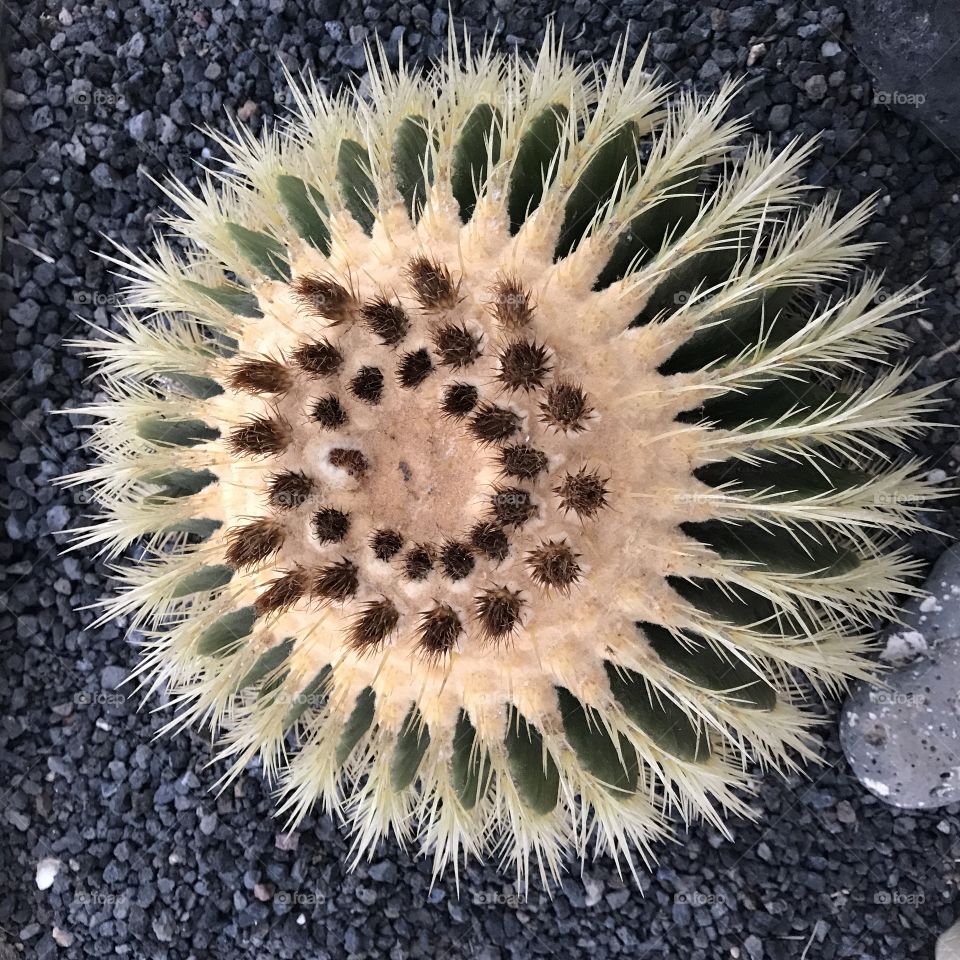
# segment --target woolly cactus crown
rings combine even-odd
[[[744,125],[724,119],[734,86],[708,99],[676,95],[619,51],[608,68],[574,66],[549,34],[535,62],[456,49],[424,79],[370,62],[370,100],[325,94],[309,77],[292,87],[299,117],[259,140],[235,126],[226,169],[206,174],[197,195],[173,181],[175,246],[160,238],[151,257],[128,251],[117,261],[132,279],[120,330],[83,343],[99,361],[107,399],[84,410],[100,418],[91,443],[101,462],[68,482],[93,483],[106,512],[79,537],[114,558],[138,540],[143,546],[105,616],[127,615],[147,639],[142,684],[169,687],[179,713],[170,726],[199,721],[218,732],[230,779],[258,753],[294,823],[318,801],[353,825],[357,858],[389,831],[433,854],[436,870],[463,854],[495,853],[526,878],[532,856],[544,876],[557,876],[565,850],[607,852],[633,869],[676,812],[721,823],[725,811],[748,812],[738,794],[749,758],[787,768],[809,751],[804,690],[832,693],[865,674],[872,617],[887,615],[913,566],[888,540],[917,525],[915,507],[926,493],[915,464],[888,458],[919,430],[929,391],[898,392],[907,371],[880,365],[902,339],[886,322],[913,309],[916,288],[878,299],[879,279],[868,276],[827,298],[820,287],[847,279],[870,245],[851,239],[869,214],[865,203],[840,216],[831,200],[807,204],[797,175],[810,147],[752,145],[733,163],[731,151]]]

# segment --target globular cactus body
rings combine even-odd
[[[914,506],[925,493],[916,465],[883,459],[919,429],[927,392],[898,393],[904,370],[875,371],[901,338],[885,324],[913,307],[916,289],[878,300],[875,277],[823,299],[821,285],[844,279],[869,246],[852,239],[868,208],[837,216],[834,203],[805,204],[797,173],[809,149],[751,146],[735,165],[728,157],[743,125],[724,120],[733,87],[708,100],[677,97],[619,53],[608,70],[574,68],[549,37],[535,63],[456,52],[424,80],[371,65],[371,103],[326,97],[311,80],[293,87],[300,116],[278,136],[221,138],[231,162],[193,194],[176,182],[168,190],[184,212],[170,220],[188,247],[180,257],[162,240],[153,259],[127,251],[119,261],[133,278],[121,333],[89,344],[107,379],[92,446],[103,461],[76,479],[94,483],[107,512],[80,536],[115,556],[138,539],[147,547],[107,614],[129,614],[147,638],[143,683],[169,686],[179,717],[218,729],[230,778],[259,752],[294,822],[319,801],[353,824],[358,858],[389,831],[434,853],[437,870],[466,853],[495,852],[526,877],[532,855],[544,876],[556,876],[566,850],[595,846],[631,866],[667,828],[671,811],[721,822],[725,811],[742,812],[747,758],[782,766],[809,752],[803,690],[833,691],[864,674],[872,617],[888,614],[912,563],[887,545],[891,534],[916,526]]]

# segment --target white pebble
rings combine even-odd
[[[47,857],[40,860],[37,865],[36,874],[36,881],[37,887],[41,890],[49,889],[52,885],[62,865],[60,861],[54,858]]]

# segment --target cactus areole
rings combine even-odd
[[[798,174],[810,147],[749,145],[733,158],[744,124],[726,119],[734,85],[706,99],[671,91],[619,49],[608,68],[574,66],[550,33],[533,63],[457,46],[427,77],[388,69],[381,53],[371,55],[369,98],[327,95],[308,76],[292,82],[297,118],[259,139],[239,128],[217,137],[229,159],[193,193],[176,180],[166,188],[179,209],[151,255],[121,249],[115,260],[130,280],[120,327],[82,344],[99,362],[106,400],[93,406],[95,466],[66,482],[93,484],[104,511],[78,538],[114,557],[141,544],[104,616],[126,615],[147,640],[138,674],[147,690],[166,685],[178,712],[170,727],[198,721],[217,733],[225,783],[258,754],[292,824],[318,803],[351,825],[358,859],[390,832],[433,856],[436,872],[466,856],[492,854],[526,881],[531,866],[555,880],[568,853],[606,852],[633,871],[673,819],[743,813],[748,762],[788,767],[809,754],[809,691],[834,695],[850,678],[867,676],[871,623],[888,613],[914,566],[889,540],[917,525],[917,506],[927,494],[917,463],[893,455],[922,427],[930,391],[901,392],[906,370],[881,363],[902,344],[889,320],[913,311],[918,289],[878,297],[879,279],[854,273],[870,246],[854,238],[870,211],[808,196]]]

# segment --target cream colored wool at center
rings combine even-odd
[[[382,292],[398,295],[412,322],[402,349],[426,345],[439,314],[419,309],[403,274],[409,254],[420,252],[447,266],[460,286],[460,304],[442,315],[483,331],[483,354],[476,364],[447,377],[442,368],[415,390],[404,390],[388,374],[381,403],[372,407],[337,390],[350,418],[345,428],[329,434],[310,424],[297,429],[316,438],[269,461],[224,459],[212,498],[218,519],[261,516],[269,476],[281,467],[321,476],[332,502],[355,516],[346,542],[319,551],[305,513],[298,518],[273,569],[344,555],[361,564],[359,601],[389,596],[402,616],[386,656],[349,653],[342,642],[352,613],[305,603],[278,616],[257,638],[263,648],[290,636],[310,638],[293,650],[289,665],[304,687],[327,663],[335,663],[335,692],[350,700],[369,685],[391,691],[378,701],[377,722],[396,731],[414,700],[439,742],[447,740],[463,704],[492,737],[502,727],[505,703],[513,701],[530,721],[557,730],[555,684],[564,685],[588,703],[604,706],[610,695],[602,661],[617,650],[617,662],[642,667],[645,660],[632,623],[637,617],[666,623],[673,601],[663,578],[687,539],[678,533],[678,521],[691,519],[690,501],[700,484],[690,475],[697,438],[671,429],[684,395],[664,392],[654,364],[640,353],[649,336],[631,330],[612,340],[590,333],[610,327],[625,329],[642,304],[637,297],[592,292],[566,264],[554,264],[533,217],[514,238],[493,204],[462,226],[455,204],[435,190],[424,216],[415,228],[401,207],[368,238],[351,220],[343,223],[329,261],[305,244],[292,264],[293,274],[329,274],[352,288],[359,301]],[[554,371],[581,383],[594,409],[585,431],[566,433],[540,422],[531,396],[498,388],[498,401],[524,413],[522,437],[549,455],[549,474],[534,487],[540,513],[511,536],[511,554],[500,564],[485,560],[464,580],[407,582],[374,556],[367,542],[374,525],[401,529],[410,543],[460,536],[484,513],[500,470],[461,422],[440,418],[442,388],[452,379],[496,389],[497,347],[509,339],[489,312],[494,280],[501,274],[515,276],[532,292],[533,320],[523,331],[550,347]],[[266,316],[245,324],[239,352],[247,357],[291,352],[298,342],[325,333],[349,359],[341,378],[367,364],[391,367],[400,350],[378,345],[361,323],[347,330],[310,315],[284,283],[267,281],[258,292]],[[478,585],[521,587],[526,601],[522,626],[505,651],[482,641],[471,610]],[[434,598],[451,603],[466,630],[449,664],[432,665],[416,657],[413,627]],[[523,557],[541,541],[566,539],[578,555],[584,576],[567,596],[532,584]],[[609,504],[594,520],[563,513],[552,487],[565,470],[585,466],[608,478]],[[268,415],[276,404],[233,390],[212,401],[223,435],[249,415]],[[326,451],[333,446],[357,446],[372,462],[371,474],[359,481],[326,464]],[[278,409],[306,412],[308,400],[330,392],[330,383],[303,378]],[[274,571],[263,571],[237,602],[253,602]],[[646,387],[659,399],[640,407],[619,400]],[[631,494],[637,489],[655,498],[657,510]],[[398,458],[401,453],[413,476],[405,481]]]

